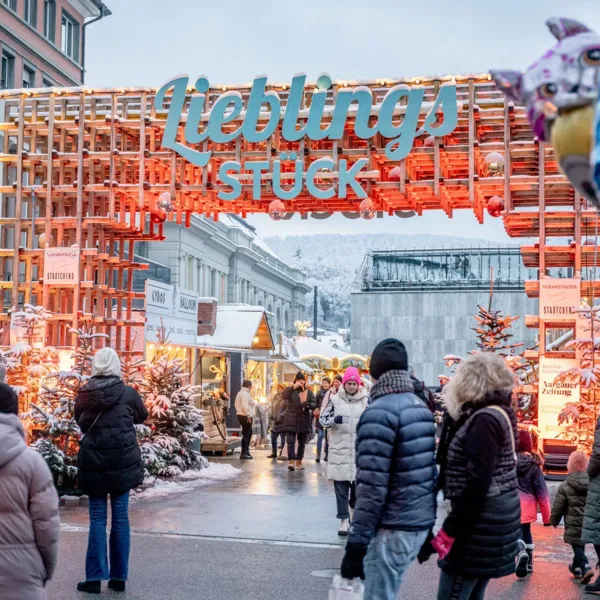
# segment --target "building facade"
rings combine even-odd
[[[85,70],[85,42],[86,26],[112,13],[101,0],[0,0],[0,38],[1,60],[0,89],[22,88],[63,87],[79,86],[83,83]]]
[[[165,240],[158,243],[140,244],[139,254],[155,263],[164,265],[170,269],[171,283],[185,289],[196,291],[199,296],[216,298],[219,304],[245,304],[263,306],[267,312],[272,331],[276,334],[281,331],[288,336],[294,332],[293,321],[305,319],[305,296],[311,289],[306,283],[306,274],[301,270],[291,267],[276,256],[258,236],[253,228],[240,218],[233,215],[221,215],[218,222],[198,216],[192,216],[190,227],[186,228],[168,220],[164,225]]]
[[[369,356],[378,342],[387,337],[395,337],[406,343],[410,362],[415,368],[418,377],[430,385],[436,385],[438,374],[450,374],[443,357],[450,354],[465,356],[476,348],[475,317],[479,305],[488,308],[492,289],[492,310],[502,310],[504,315],[520,316],[510,330],[513,343],[523,343],[523,349],[534,347],[535,333],[525,326],[525,315],[537,315],[537,301],[527,297],[525,293],[525,281],[534,277],[523,265],[519,247],[498,247],[494,248],[411,250],[391,252],[372,252],[366,257],[352,293],[352,323],[351,344],[353,352]]]

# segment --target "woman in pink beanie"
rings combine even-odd
[[[329,431],[329,450],[327,474],[329,480],[333,480],[336,495],[337,511],[337,517],[341,522],[338,534],[342,536],[348,536],[350,521],[356,498],[355,482],[356,476],[356,457],[355,452],[357,427],[361,416],[368,404],[368,394],[357,369],[350,366],[344,373],[342,384],[320,416],[321,425]]]

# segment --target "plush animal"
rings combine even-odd
[[[598,98],[598,84],[600,68],[600,36],[578,21],[564,18],[551,18],[546,23],[558,42],[522,73],[517,71],[491,71],[492,78],[509,99],[526,106],[528,118],[536,135],[541,140],[550,140],[554,147],[560,167],[573,185],[580,193],[600,208],[600,191],[594,180],[594,170],[591,157],[594,143],[594,125],[595,105]]]

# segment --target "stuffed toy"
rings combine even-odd
[[[594,180],[594,152],[595,108],[598,97],[598,82],[600,67],[600,36],[578,21],[564,18],[551,18],[546,23],[558,42],[522,73],[517,71],[491,71],[492,78],[508,99],[526,106],[528,118],[536,136],[541,140],[549,140],[554,147],[559,165],[574,187],[585,197],[600,208],[600,188]]]

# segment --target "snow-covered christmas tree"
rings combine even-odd
[[[176,477],[189,468],[201,468],[207,463],[198,450],[192,447],[203,438],[203,414],[194,404],[194,400],[200,395],[200,387],[190,385],[185,361],[172,356],[164,328],[160,327],[158,334],[158,340],[155,344],[154,357],[146,365],[140,389],[150,416],[144,425],[137,428],[145,468],[149,476]]]
[[[46,375],[42,380],[38,399],[31,403],[29,411],[24,415],[34,438],[33,447],[40,452],[48,464],[54,476],[56,485],[60,488],[73,488],[77,471],[76,461],[81,434],[74,417],[74,403],[78,392],[91,375],[91,366],[97,339],[109,337],[104,334],[96,334],[93,329],[84,328],[74,331],[77,338],[77,346],[72,356],[73,365],[70,371],[55,371]]]

